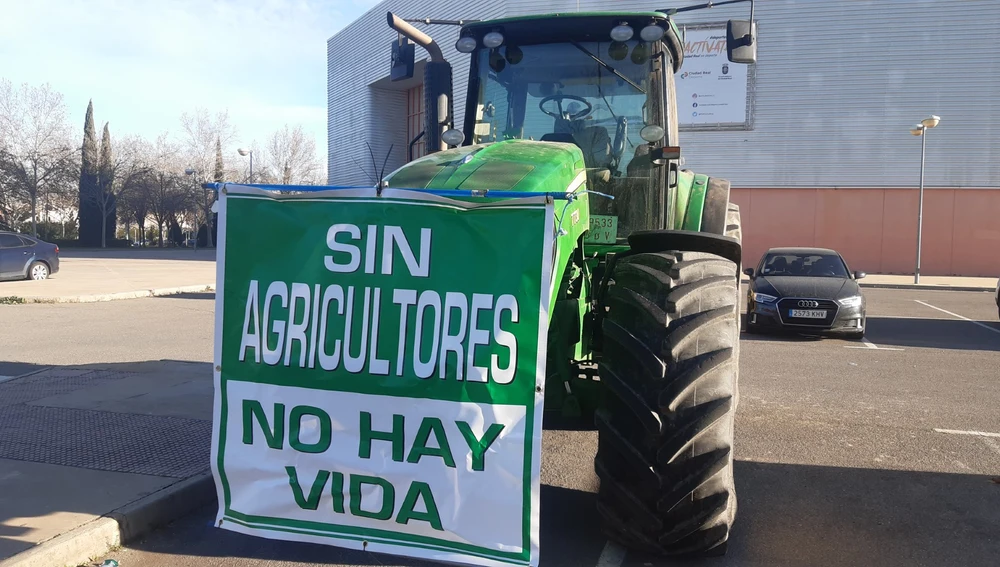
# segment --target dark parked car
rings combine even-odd
[[[767,329],[787,330],[811,334],[839,333],[854,339],[863,339],[866,326],[866,302],[857,281],[865,276],[864,272],[851,272],[841,255],[833,250],[817,248],[772,248],[764,254],[756,269],[748,268],[744,272],[750,276],[746,328],[749,333]]]
[[[59,250],[58,246],[32,237],[11,232],[0,231],[0,280],[23,279],[42,280],[59,271]]]

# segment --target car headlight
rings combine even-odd
[[[845,298],[838,300],[841,305],[847,307],[857,307],[861,305],[862,301],[862,296],[853,296],[851,297]]]
[[[759,303],[766,304],[774,303],[777,299],[777,297],[761,293],[754,293],[754,301]]]

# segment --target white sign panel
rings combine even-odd
[[[728,62],[726,46],[726,26],[682,27],[685,54],[682,67],[676,78],[679,124],[681,128],[712,127],[736,127],[742,129],[748,127],[748,65]]]

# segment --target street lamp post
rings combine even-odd
[[[238,152],[241,156],[245,156],[249,155],[250,160],[249,165],[250,166],[249,173],[249,183],[253,184],[253,151],[243,148],[239,148]]]
[[[919,285],[921,256],[922,234],[922,216],[924,197],[924,173],[926,142],[926,131],[937,126],[940,121],[940,116],[932,115],[922,121],[910,130],[911,134],[921,137],[921,156],[918,207],[917,237],[916,246],[916,258],[914,278],[914,283]]]

